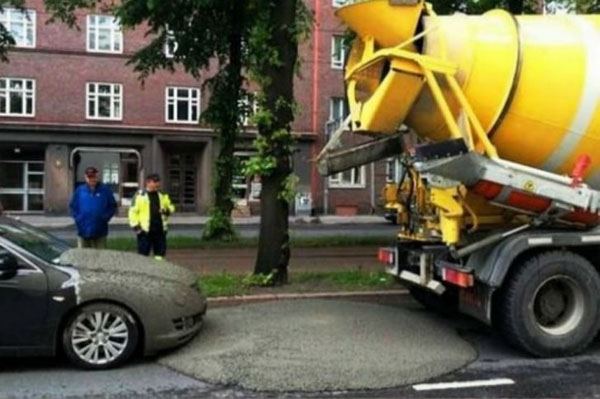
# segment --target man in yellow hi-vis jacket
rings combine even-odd
[[[152,174],[147,176],[145,183],[145,189],[137,193],[133,200],[132,205],[129,211],[129,219],[130,225],[137,234],[138,248],[138,253],[149,257],[151,250],[155,258],[161,259],[166,255],[167,245],[166,240],[168,217],[176,211],[168,195],[160,191],[160,176],[157,174]]]

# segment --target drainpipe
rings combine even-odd
[[[314,13],[313,48],[313,73],[312,92],[313,96],[312,101],[312,130],[316,136],[316,140],[312,147],[312,159],[316,159],[319,152],[318,146],[320,142],[320,135],[318,119],[319,113],[319,93],[318,89],[319,83],[319,59],[320,33],[319,29],[321,14],[321,0],[314,0]],[[311,171],[311,191],[314,195],[315,201],[319,190],[319,185],[320,177],[316,169],[316,165],[313,165]],[[323,196],[325,215],[327,212],[327,208],[326,191]],[[328,182],[324,181],[323,184],[325,190]]]
[[[375,213],[376,206],[375,185],[375,163],[371,163],[371,179],[370,177],[371,183],[371,213]]]

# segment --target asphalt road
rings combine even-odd
[[[339,236],[341,235],[354,237],[377,236],[389,236],[393,238],[397,232],[397,227],[382,220],[382,223],[370,224],[334,224],[330,225],[320,224],[294,224],[290,225],[290,235],[297,237],[318,237]],[[203,229],[203,225],[180,225],[170,227],[169,234],[180,236],[201,236]],[[258,237],[259,225],[237,225],[236,227],[240,235],[245,238]],[[73,240],[77,237],[73,226],[67,228],[55,228],[47,230],[61,238],[67,240]],[[127,226],[121,225],[117,225],[110,228],[110,237],[133,237],[133,233]]]
[[[147,359],[117,370],[101,372],[84,372],[73,370],[63,361],[51,359],[31,359],[21,360],[3,359],[0,363],[0,398],[38,399],[79,398],[92,399],[103,398],[152,399],[251,398],[262,399],[279,397],[292,398],[325,398],[332,399],[342,397],[353,399],[388,398],[533,398],[589,398],[600,397],[600,342],[581,356],[564,359],[534,359],[511,349],[492,331],[465,317],[449,319],[427,313],[428,317],[455,329],[479,351],[479,358],[468,366],[454,373],[433,379],[430,383],[445,383],[482,381],[486,384],[499,383],[508,385],[452,389],[447,386],[432,386],[428,391],[419,391],[412,385],[392,389],[309,394],[293,393],[258,393],[237,388],[210,385],[157,364],[154,359]],[[387,306],[418,309],[418,305],[407,297],[402,297]]]

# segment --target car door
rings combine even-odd
[[[31,348],[40,346],[48,339],[44,339],[47,334],[45,327],[48,310],[48,292],[47,279],[44,271],[0,242],[0,256],[13,256],[17,263],[17,269],[11,273],[0,273],[0,347],[12,347]]]

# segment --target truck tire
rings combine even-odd
[[[427,309],[444,315],[453,315],[457,313],[458,309],[458,291],[450,287],[441,296],[424,288],[414,286],[409,288],[409,292],[413,298]]]
[[[538,357],[559,357],[572,355],[582,352],[592,341],[600,329],[600,277],[597,271],[589,261],[581,256],[567,251],[550,251],[535,256],[521,265],[514,265],[518,267],[505,283],[498,314],[501,329],[505,337],[512,345]]]

